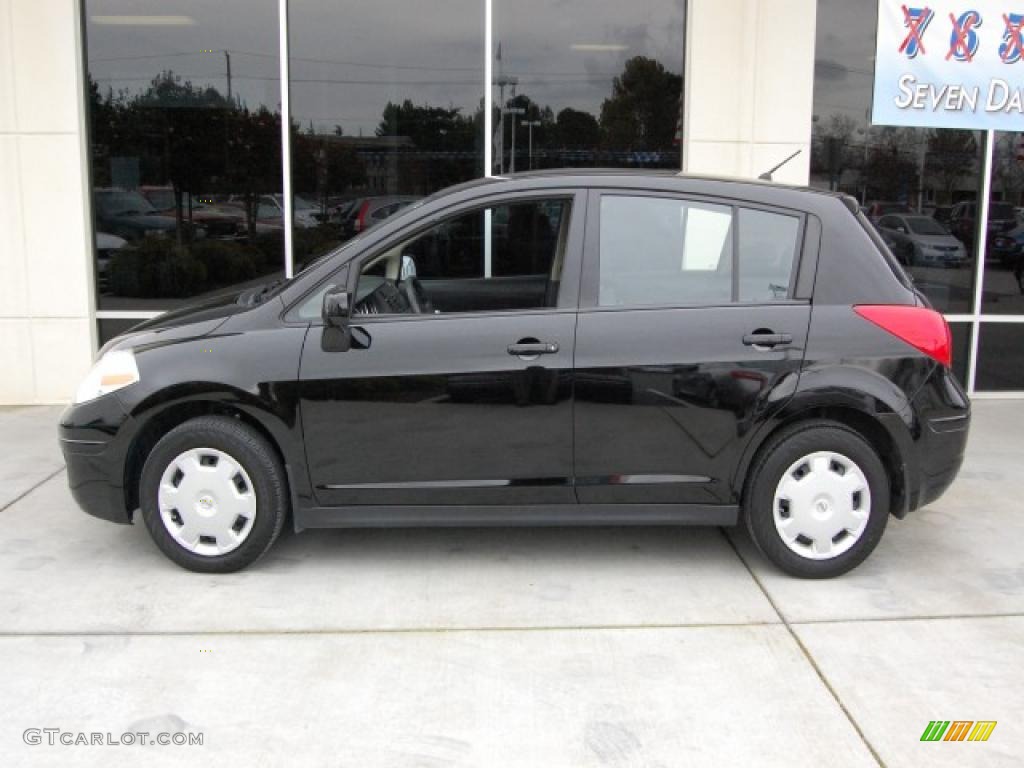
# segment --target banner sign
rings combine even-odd
[[[938,0],[934,2],[879,0],[872,119],[874,124],[888,125],[1024,131],[1024,0]]]

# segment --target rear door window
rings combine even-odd
[[[728,302],[732,292],[732,211],[731,207],[655,197],[605,196],[601,200],[599,306],[628,306]]]
[[[765,210],[678,199],[641,196],[603,195],[600,210],[598,305],[604,307],[666,305],[718,305],[738,302],[759,303],[789,299],[802,223],[800,216]]]

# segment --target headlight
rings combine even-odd
[[[139,374],[134,355],[131,350],[113,350],[103,355],[94,365],[80,385],[75,396],[74,403],[79,404],[89,401],[139,381]]]

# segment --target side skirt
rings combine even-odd
[[[461,527],[537,526],[670,525],[730,526],[737,524],[739,507],[733,505],[661,504],[563,504],[527,506],[359,506],[294,508],[295,531],[309,528]]]

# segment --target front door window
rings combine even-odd
[[[557,198],[511,202],[458,214],[372,257],[362,267],[356,294],[355,313],[364,314],[491,312],[554,307],[557,300],[567,238],[570,210],[570,200]]]

